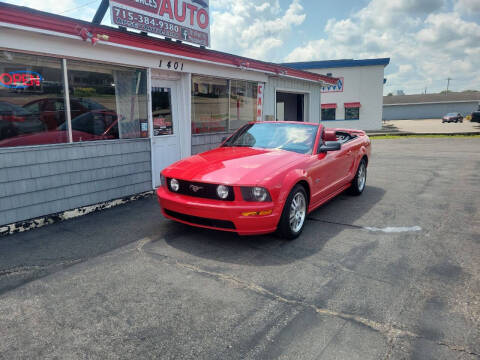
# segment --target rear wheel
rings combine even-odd
[[[308,202],[306,192],[303,186],[297,184],[290,193],[286,200],[278,228],[279,235],[287,239],[292,240],[298,237],[304,229],[308,206]]]
[[[365,159],[366,158],[363,158],[360,163],[357,170],[356,174],[349,189],[348,190],[350,194],[355,195],[360,195],[364,190],[366,184],[367,172],[367,163]]]

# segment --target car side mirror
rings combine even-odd
[[[337,151],[341,149],[341,143],[337,141],[327,141],[319,147],[319,153],[325,153],[331,151]]]

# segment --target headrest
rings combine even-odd
[[[323,138],[324,141],[337,141],[336,132],[337,131],[331,130],[325,130]]]

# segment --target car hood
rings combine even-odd
[[[294,162],[303,160],[306,155],[296,153],[282,150],[275,150],[257,149],[245,147],[222,147],[200,154],[193,156],[175,163],[168,167],[162,172],[164,176],[197,182],[218,183],[233,185],[257,185],[266,182],[281,171],[284,171],[285,167]]]

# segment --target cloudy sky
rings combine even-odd
[[[384,93],[402,90],[406,93],[437,92],[445,89],[448,77],[452,78],[449,88],[456,91],[471,89],[480,90],[480,0],[344,0],[340,1],[314,0],[210,0],[212,49],[223,51],[275,62],[322,60],[351,58],[358,59],[381,57],[391,57],[391,62],[385,71],[387,80]],[[67,16],[91,20],[100,0],[13,0],[7,2],[28,6]],[[109,24],[109,16],[103,23]]]

